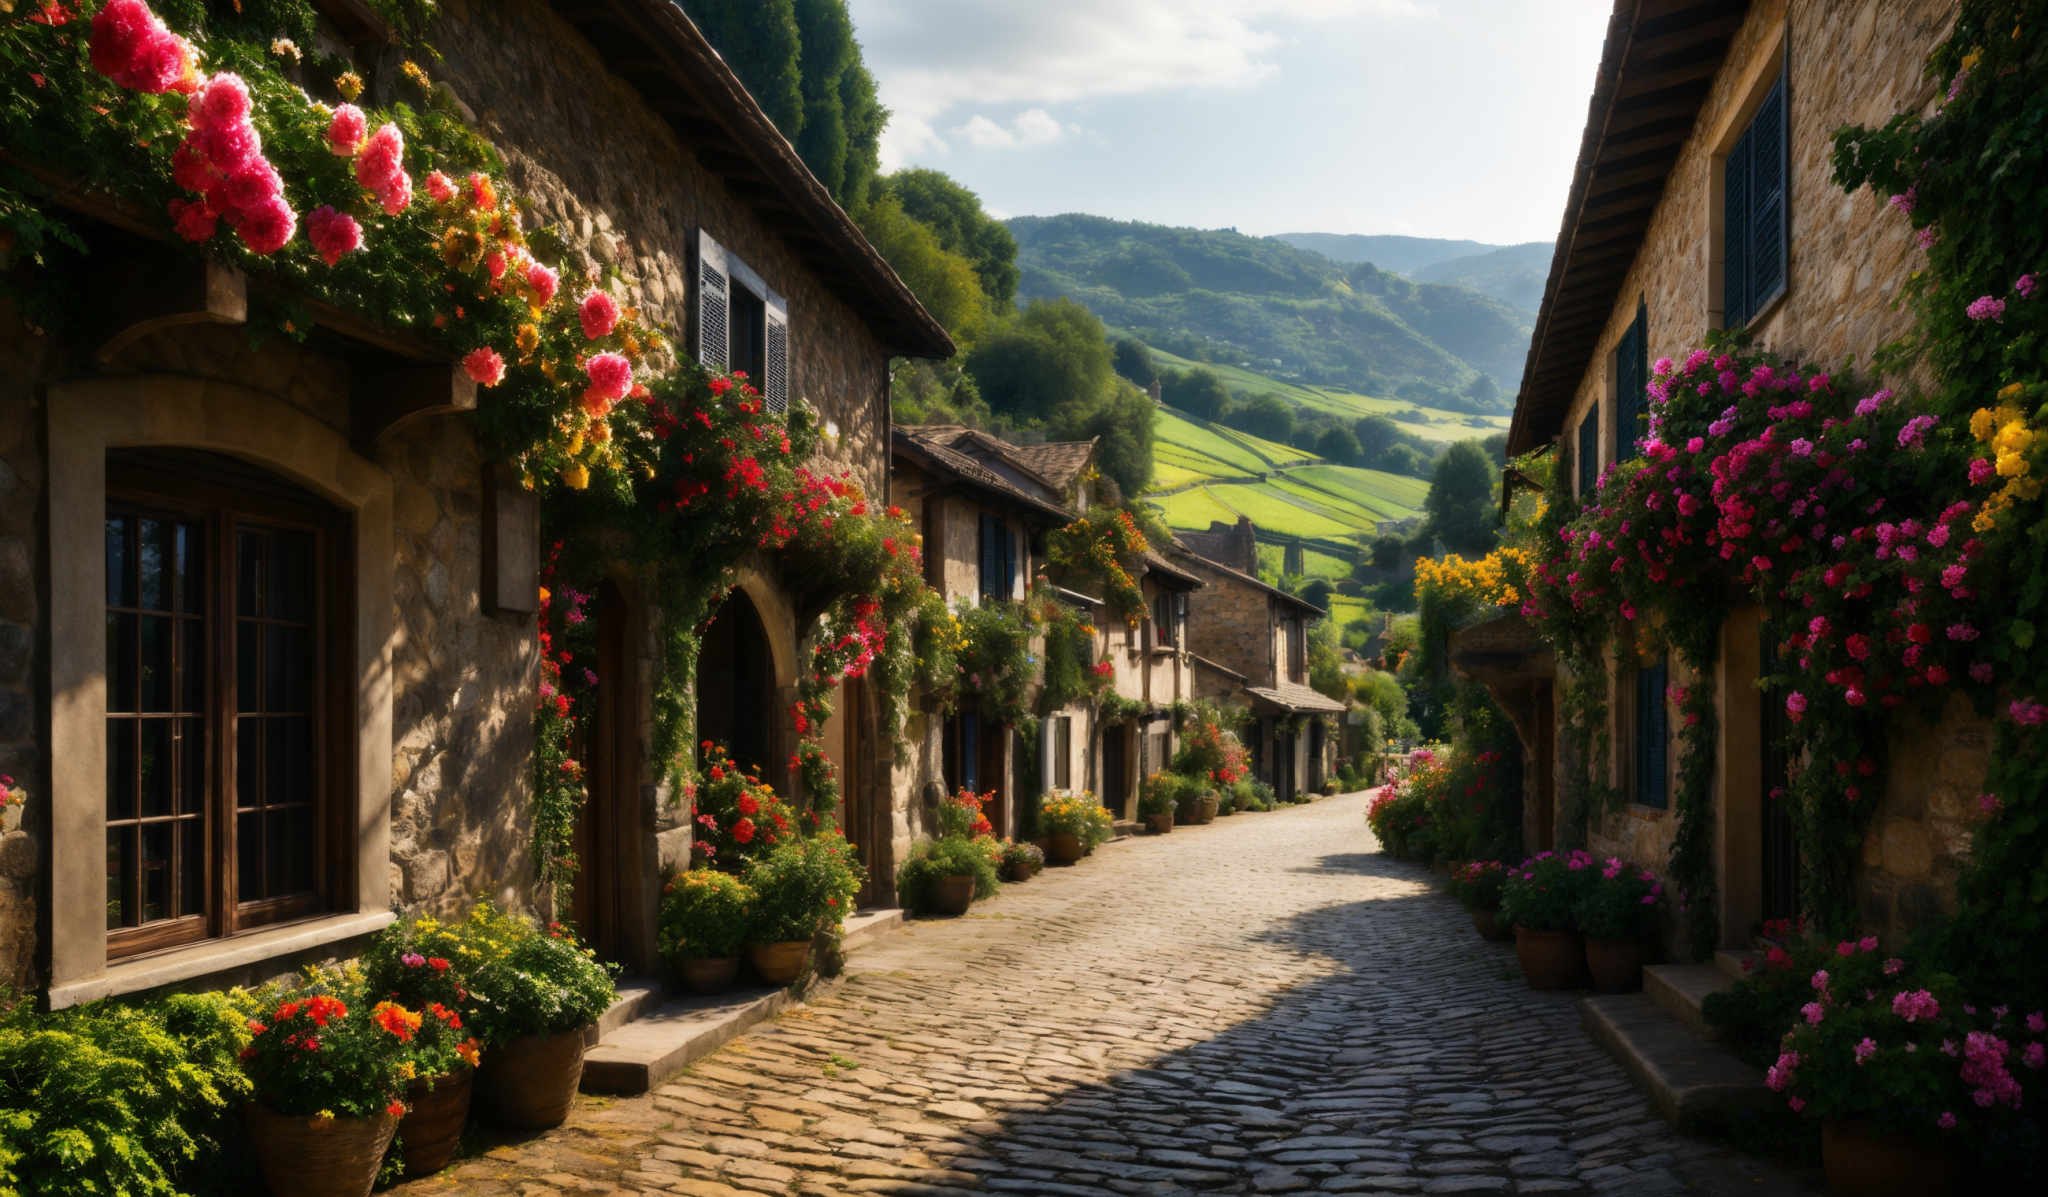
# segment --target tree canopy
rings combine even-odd
[[[1228,408],[1229,391],[1219,376],[1209,370],[1197,368],[1184,372],[1167,372],[1162,378],[1162,400],[1169,405],[1201,419],[1220,421]]]
[[[1018,246],[1009,229],[986,213],[978,196],[941,171],[921,168],[900,170],[880,180],[880,190],[896,199],[907,214],[931,227],[945,248],[970,260],[993,307],[1006,308],[1014,297],[1020,273],[1016,264]]]
[[[1149,350],[1142,342],[1130,337],[1118,338],[1112,348],[1112,363],[1116,373],[1143,390],[1162,380]]]
[[[1479,441],[1462,441],[1452,445],[1438,463],[1425,498],[1426,532],[1440,539],[1448,549],[1469,556],[1484,554],[1492,548],[1496,532],[1494,501],[1495,466]]]
[[[1267,393],[1229,411],[1225,422],[1241,430],[1282,444],[1289,443],[1294,431],[1294,408],[1278,394]]]

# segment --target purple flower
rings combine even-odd
[[[2005,301],[1986,294],[1971,303],[1966,307],[1966,314],[1970,319],[1978,321],[1990,320],[2001,321],[2005,310]]]
[[[1807,457],[1812,454],[1814,447],[1811,441],[1805,438],[1795,438],[1788,446],[1792,453],[1798,456]]]
[[[2033,274],[2029,273],[2021,276],[2013,283],[2013,290],[2022,298],[2031,298],[2037,288],[2037,282]]]
[[[1815,972],[1810,979],[1811,988],[1817,991],[1826,989],[1831,975],[1823,968]]]
[[[1871,1056],[1877,1052],[1877,1046],[1872,1038],[1866,1037],[1855,1046],[1853,1050],[1856,1065],[1861,1065]]]
[[[1801,1007],[1801,1012],[1809,1025],[1817,1025],[1825,1018],[1825,1008],[1820,1002],[1810,1002]]]
[[[1889,389],[1883,389],[1856,403],[1855,413],[1859,416],[1869,416],[1875,414],[1882,405],[1893,396]]]
[[[1916,206],[1917,200],[1917,188],[1910,185],[1905,192],[1891,196],[1888,202],[1896,210],[1903,215],[1910,215]]]
[[[1919,247],[1924,250],[1930,249],[1939,241],[1940,233],[1938,227],[1930,225],[1917,231],[1915,239]]]
[[[1936,417],[1924,414],[1913,417],[1900,430],[1896,441],[1901,448],[1917,447],[1923,443],[1927,431],[1937,423]]]

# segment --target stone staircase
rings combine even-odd
[[[786,988],[755,987],[712,996],[666,995],[657,982],[642,978],[627,978],[619,984],[619,997],[600,1020],[586,1052],[580,1086],[584,1092],[627,1095],[643,1093],[663,1083],[748,1028],[802,1000]],[[842,951],[850,954],[903,923],[903,911],[896,909],[863,910],[847,920],[842,939]]]
[[[1721,951],[1711,963],[1646,966],[1642,993],[1590,996],[1579,1001],[1583,1025],[1640,1085],[1663,1117],[1684,1129],[1725,1123],[1768,1108],[1775,1097],[1763,1084],[1762,1076],[1713,1039],[1700,1009],[1707,995],[1729,987],[1744,975],[1744,952]]]

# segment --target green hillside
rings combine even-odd
[[[1329,414],[1347,422],[1368,414],[1388,415],[1403,430],[1428,440],[1445,444],[1461,440],[1479,438],[1506,431],[1510,418],[1505,414],[1475,414],[1427,406],[1400,399],[1374,397],[1338,389],[1284,381],[1241,367],[1194,361],[1153,347],[1152,352],[1156,365],[1183,371],[1200,367],[1218,375],[1231,390],[1245,396],[1275,392],[1307,409]]]
[[[1125,329],[1153,347],[1246,367],[1282,380],[1358,393],[1396,394],[1447,407],[1483,372],[1505,396],[1516,391],[1531,329],[1528,314],[1463,287],[1416,283],[1367,263],[1344,264],[1274,239],[1248,237],[1230,230],[1196,230],[1078,215],[1015,218],[1007,224],[1019,244],[1020,298],[1073,297],[1113,327]]]

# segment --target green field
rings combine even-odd
[[[1428,417],[1427,422],[1397,418],[1394,422],[1405,431],[1432,441],[1447,443],[1466,439],[1481,438],[1507,429],[1510,419],[1505,415],[1477,415],[1419,406],[1406,400],[1367,396],[1330,388],[1278,381],[1242,367],[1193,361],[1153,348],[1151,352],[1156,365],[1182,371],[1197,368],[1206,369],[1219,376],[1230,390],[1249,397],[1272,391],[1308,407],[1351,419],[1372,413],[1393,417],[1402,412],[1419,412]]]

